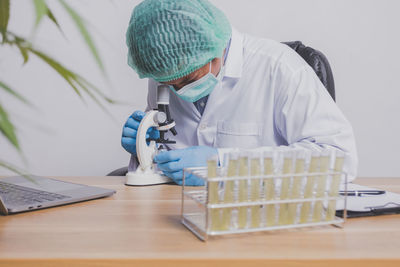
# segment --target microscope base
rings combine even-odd
[[[128,172],[126,176],[126,180],[125,185],[134,186],[155,185],[159,184],[163,184],[172,182],[172,180],[168,177],[157,173],[151,172],[145,173],[147,172]]]

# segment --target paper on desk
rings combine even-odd
[[[385,208],[400,207],[400,194],[398,194],[386,191],[386,194],[379,195],[363,196],[362,197],[358,196],[347,196],[347,210],[351,211],[355,211],[366,212],[371,211],[371,208]],[[372,188],[352,183],[347,183],[347,191],[364,190],[382,190],[380,189]],[[343,200],[337,202],[336,209],[339,210],[343,210]],[[342,184],[340,190],[345,190],[344,184]]]

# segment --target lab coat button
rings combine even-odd
[[[205,130],[207,127],[208,126],[204,123],[203,122],[200,126],[200,130]]]

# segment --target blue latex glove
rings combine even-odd
[[[136,156],[136,141],[137,131],[139,127],[141,121],[145,115],[145,113],[141,111],[135,111],[128,119],[125,124],[123,128],[121,142],[122,147],[128,152],[135,156]],[[160,135],[158,130],[153,127],[147,131],[146,135],[146,139],[150,138],[153,139],[158,139]]]
[[[167,176],[173,179],[175,183],[181,185],[183,177],[183,169],[190,167],[196,167],[207,166],[207,160],[212,156],[218,153],[216,148],[205,146],[195,146],[184,149],[181,149],[162,152],[154,157],[154,162],[157,163],[158,168]],[[189,176],[185,178],[185,185],[194,186],[199,186],[204,185],[204,181],[201,179],[193,175],[189,175]]]

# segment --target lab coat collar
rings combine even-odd
[[[234,28],[232,28],[232,34],[231,43],[226,61],[225,66],[225,72],[224,77],[236,78],[240,78],[242,73],[243,57],[243,35]]]

